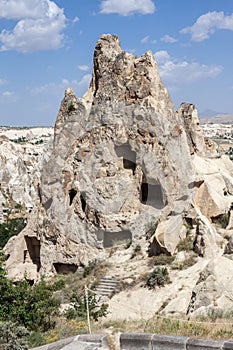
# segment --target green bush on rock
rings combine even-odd
[[[165,267],[156,267],[147,277],[146,284],[149,288],[150,289],[154,288],[157,286],[163,286],[168,283],[170,282],[169,274],[167,268]]]

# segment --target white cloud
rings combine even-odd
[[[31,94],[35,96],[36,95],[45,94],[62,95],[66,89],[70,87],[74,90],[76,91],[78,96],[82,96],[86,91],[89,87],[90,82],[92,77],[91,74],[85,74],[80,81],[75,80],[69,81],[68,79],[64,79],[59,83],[58,84],[54,83],[49,83],[31,90]]]
[[[12,104],[18,101],[18,97],[14,92],[10,91],[3,91],[0,95],[0,100],[1,104]]]
[[[109,14],[114,13],[124,16],[128,16],[137,13],[143,14],[143,15],[147,14],[151,14],[155,12],[155,6],[152,0],[102,0],[101,4],[100,5],[101,13],[105,14]]]
[[[144,44],[148,43],[149,39],[149,36],[144,36],[146,37],[142,38],[140,42],[143,44]]]
[[[83,95],[86,91],[89,87],[91,81],[92,75],[90,74],[85,74],[79,82],[76,81],[76,85],[75,85],[80,96],[81,91]]]
[[[208,39],[216,30],[220,29],[233,30],[233,14],[229,15],[230,16],[224,15],[224,13],[223,12],[219,12],[213,11],[214,12],[209,12],[199,17],[197,20],[192,26],[184,28],[179,32],[183,34],[190,33],[191,35],[192,40],[195,41],[199,42]]]
[[[87,65],[79,65],[78,68],[82,71],[88,71],[89,70],[89,66]]]
[[[154,40],[150,40],[150,36],[148,35],[144,37],[140,40],[141,44],[151,43],[152,44],[156,44],[157,42],[157,40],[153,39]]]
[[[160,40],[164,42],[171,43],[173,43],[177,42],[177,39],[174,38],[168,35],[164,35]]]
[[[159,51],[155,53],[155,57],[157,61],[159,68],[159,72],[162,79],[172,88],[179,87],[185,84],[193,83],[194,81],[201,80],[207,78],[214,78],[220,74],[223,69],[221,66],[213,65],[207,65],[196,62],[189,62],[180,60],[173,58],[169,55],[167,51]]]
[[[13,92],[10,91],[6,91],[2,93],[2,96],[8,98],[13,96]]]
[[[170,61],[170,56],[167,51],[163,50],[161,50],[157,52],[156,51],[155,56],[154,54],[156,60],[158,64],[162,64],[168,61],[169,59]]]
[[[73,21],[71,22],[76,23],[79,21],[79,17],[75,16],[77,17],[74,17]]]
[[[44,12],[44,10],[43,5],[44,7],[43,1],[20,0],[1,0],[0,3],[0,17],[8,19],[14,19],[29,18],[27,17],[33,18],[37,18],[42,16]]]
[[[0,77],[0,86],[7,84],[7,81],[5,79],[1,79]]]
[[[61,47],[64,36],[63,31],[66,25],[66,18],[62,9],[57,6],[53,1],[47,0],[0,0],[0,17],[8,19],[19,19],[12,31],[5,29],[4,28],[0,34],[0,51],[14,50],[22,52],[28,52],[44,50],[52,50]]]

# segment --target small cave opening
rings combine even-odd
[[[212,222],[218,226],[224,229],[226,229],[229,223],[230,216],[230,212],[226,212],[228,213],[221,214],[215,217],[211,217]]]
[[[69,189],[69,194],[70,204],[69,202],[70,206],[71,206],[75,197],[77,193],[77,190],[73,189],[71,189],[70,191]]]
[[[163,190],[161,185],[158,181],[156,184],[151,184],[147,182],[145,176],[143,176],[143,178],[141,186],[140,199],[143,204],[152,206],[153,207],[157,209],[162,209],[164,208],[166,204],[166,200],[164,198]]]
[[[124,169],[127,169],[132,170],[133,174],[135,174],[136,164],[136,152],[132,150],[130,145],[127,143],[120,146],[116,146],[115,144],[115,151],[118,157],[123,157],[123,165]]]
[[[25,240],[27,248],[28,249],[24,251],[24,263],[30,261],[37,266],[37,271],[38,273],[41,267],[40,256],[40,241],[35,237],[33,237],[25,236]]]
[[[147,203],[148,195],[148,184],[146,183],[142,183],[141,186],[141,201],[144,205],[145,204]]]
[[[86,193],[82,193],[80,194],[80,198],[82,210],[85,214],[86,207],[87,205],[85,197],[86,197],[85,194]]]
[[[50,206],[51,207],[53,200],[53,198],[49,198],[44,204],[44,207],[46,211],[49,210]]]
[[[53,265],[57,274],[71,274],[76,272],[78,268],[78,266],[74,264],[58,263],[54,263]]]
[[[103,244],[104,248],[107,248],[119,245],[124,243],[125,242],[132,241],[132,234],[130,230],[120,230],[122,231],[117,231],[113,232],[109,231],[104,231],[103,234]]]

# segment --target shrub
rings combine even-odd
[[[36,141],[35,144],[38,145],[43,143],[44,142],[43,139],[40,139]]]
[[[78,294],[74,291],[70,298],[70,301],[72,305],[72,307],[68,309],[65,313],[66,318],[69,320],[85,321],[87,318],[87,308],[86,299],[84,293],[82,294]],[[94,294],[89,291],[88,292],[88,302],[89,312],[90,318],[94,320],[94,321],[98,321],[99,318],[104,317],[107,315],[107,310],[108,306],[107,304],[103,304],[99,307],[97,302],[95,294]]]
[[[45,331],[51,328],[55,325],[53,320],[56,315],[58,315],[59,303],[53,295],[54,288],[52,284],[50,285],[43,280],[32,286],[26,281],[20,281],[16,283],[6,277],[4,270],[1,267],[0,274],[0,320],[6,322],[14,322],[27,328],[30,330],[38,330]]]
[[[139,244],[137,244],[134,249],[135,254],[136,253],[141,251],[141,245]]]
[[[169,274],[167,268],[165,267],[158,267],[154,269],[147,277],[146,285],[150,288],[149,289],[155,288],[157,286],[163,286],[168,283],[170,282]]]
[[[25,328],[21,326],[16,325],[15,323],[9,322],[3,322],[5,323],[0,322],[0,349],[5,350],[28,350],[28,345],[26,339],[26,338],[29,334],[28,330]]]
[[[169,264],[169,265],[173,262],[175,257],[164,253],[163,254],[157,255],[152,257],[150,261],[150,266],[151,264],[156,265],[165,265]]]
[[[73,103],[71,101],[70,104],[68,106],[68,112],[70,113],[74,111],[75,111],[75,107]]]
[[[30,332],[30,334],[28,338],[28,342],[31,349],[32,348],[40,346],[46,344],[47,338],[46,340],[44,336],[41,332],[37,331],[34,331]]]
[[[87,277],[91,272],[92,271],[93,271],[97,264],[97,260],[96,259],[92,261],[89,261],[88,265],[84,267],[83,278]]]
[[[181,240],[177,246],[177,248],[178,252],[183,251],[188,251],[193,250],[193,237],[189,234],[182,240]]]

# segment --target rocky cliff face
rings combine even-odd
[[[233,200],[233,166],[228,157],[221,156],[216,144],[204,139],[199,124],[197,112],[193,105],[183,103],[176,113],[168,92],[160,79],[157,66],[151,51],[138,58],[121,50],[118,37],[104,34],[97,43],[94,52],[94,64],[92,81],[89,89],[82,99],[78,99],[72,90],[68,89],[61,104],[56,123],[53,148],[49,159],[44,166],[40,180],[38,202],[30,216],[28,225],[19,236],[11,239],[5,249],[9,257],[6,263],[9,275],[14,278],[22,278],[26,275],[28,279],[36,280],[40,274],[51,275],[57,272],[74,271],[81,265],[87,264],[89,260],[103,257],[107,247],[124,240],[132,240],[133,244],[143,241],[153,254],[158,254],[162,251],[175,255],[177,244],[186,235],[185,221],[195,224],[197,237],[196,241],[197,249],[202,249],[200,255],[208,258],[213,252],[210,248],[211,243],[215,254],[222,254],[223,250],[218,243],[222,241],[210,222],[229,211]],[[158,226],[152,233],[149,228]]]

